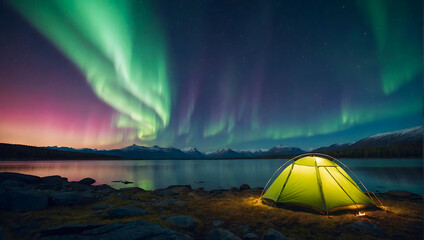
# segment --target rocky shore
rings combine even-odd
[[[354,212],[329,216],[272,207],[262,204],[259,200],[262,188],[252,188],[245,184],[236,188],[207,191],[201,188],[192,189],[190,185],[177,185],[151,191],[146,191],[136,186],[117,190],[107,185],[95,185],[95,179],[87,178],[73,183],[60,176],[39,177],[15,173],[0,173],[0,239],[44,239],[48,240],[87,239],[207,239],[215,240],[224,239],[264,239],[268,240],[287,239],[422,239],[423,213],[422,197],[405,191],[390,191],[379,196],[385,206],[385,210],[367,211],[365,216],[359,216]]]

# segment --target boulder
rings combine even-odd
[[[174,205],[182,207],[180,206],[185,206],[189,203],[187,201],[174,199],[165,199],[167,200],[160,201],[160,202],[155,204],[156,206],[161,207],[166,207]]]
[[[144,192],[145,190],[139,187],[127,187],[125,188],[120,188],[119,191],[122,192]]]
[[[380,228],[376,225],[373,224],[369,222],[361,221],[356,221],[358,222],[351,223],[348,228],[353,231],[367,231],[372,232],[376,234],[379,234],[380,232]]]
[[[48,207],[48,197],[46,193],[41,191],[25,190],[14,190],[10,191],[4,190],[5,191],[0,190],[0,210],[13,211],[22,210],[26,211],[35,210],[40,210],[44,209]]]
[[[253,233],[247,233],[243,235],[243,239],[248,239],[252,240],[259,239],[259,236],[257,234]]]
[[[42,235],[46,236],[61,235],[65,235],[78,234],[91,229],[97,228],[104,225],[98,224],[77,224],[73,225],[64,225],[51,228],[42,229],[40,232]]]
[[[199,220],[196,218],[191,216],[183,215],[177,215],[179,216],[174,216],[168,217],[165,221],[168,223],[170,223],[178,227],[183,228],[189,230],[194,230],[198,225],[199,224]]]
[[[169,189],[176,193],[181,194],[187,193],[191,191],[192,189],[190,185],[172,185],[166,188]]]
[[[84,185],[91,185],[95,183],[96,181],[94,179],[90,178],[85,178],[81,180],[77,183]]]
[[[281,233],[272,228],[269,228],[266,233],[264,237],[264,240],[289,240],[292,238],[287,237]]]
[[[81,233],[77,234],[46,236],[41,239],[46,240],[95,240],[99,239],[106,240],[135,240],[142,239],[161,240],[165,239],[174,240],[188,240],[192,239],[188,236],[171,230],[152,223],[147,222],[139,220],[126,223],[114,223],[86,230]]]
[[[192,197],[193,199],[197,200],[201,200],[204,198],[200,195],[199,194],[199,193],[192,191],[194,192],[189,192],[187,195]]]
[[[91,201],[95,199],[95,195],[91,193],[73,192],[53,192],[51,198],[52,196],[52,204],[55,205],[65,205],[70,206],[78,204],[83,204]]]
[[[244,190],[249,190],[250,188],[251,187],[247,184],[242,184],[239,189],[243,191]]]
[[[170,189],[158,189],[154,191],[154,193],[163,197],[174,196],[179,194],[175,192]]]
[[[241,225],[238,227],[241,232],[245,234],[246,233],[248,233],[252,231],[251,227],[247,225]]]
[[[103,185],[98,185],[92,186],[94,191],[95,192],[101,194],[109,194],[117,191],[117,190],[110,186],[106,184],[101,184]]]
[[[147,214],[149,213],[145,210],[137,206],[124,206],[120,207],[107,211],[108,216],[111,218],[118,218],[127,217],[138,216]]]
[[[0,173],[0,182],[2,182],[6,180],[12,180],[25,183],[26,184],[33,184],[42,183],[42,179],[40,177],[31,175],[22,174],[18,173],[7,172],[4,172]]]
[[[96,205],[92,206],[92,210],[102,210],[106,209],[110,207],[110,204],[98,204],[100,205]]]
[[[242,239],[230,231],[226,229],[222,228],[213,228],[208,234],[208,239],[211,240],[240,240]]]
[[[49,176],[43,177],[40,179],[44,182],[42,183],[51,184],[57,185],[61,184],[69,182],[68,181],[68,179],[57,175],[52,175],[54,176]]]
[[[212,223],[214,227],[218,227],[222,225],[224,222],[225,221],[219,220],[213,220]]]
[[[123,223],[117,222],[115,223],[114,223],[103,226],[93,229],[85,231],[84,230],[84,235],[98,235],[110,232],[117,229],[124,227],[126,225]]]
[[[20,189],[24,187],[24,183],[19,181],[11,180],[5,180],[1,182],[0,183],[0,188],[8,190],[13,190]]]

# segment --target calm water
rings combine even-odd
[[[40,176],[59,175],[66,177],[71,181],[79,180],[86,177],[96,178],[97,184],[108,184],[117,188],[135,186],[149,190],[166,187],[175,184],[189,184],[193,187],[203,187],[208,190],[213,189],[228,188],[246,183],[253,187],[259,186],[263,187],[275,171],[288,160],[272,159],[247,159],[243,160],[131,160],[109,161],[48,161],[0,162],[0,171],[16,172]],[[421,159],[340,159],[343,163],[350,167],[369,190],[384,192],[391,190],[406,190],[422,195],[423,173],[423,164]],[[135,184],[111,183],[115,180],[131,181]],[[355,176],[350,176],[356,181]]]

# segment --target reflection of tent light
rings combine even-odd
[[[361,217],[361,216],[365,216],[365,212],[358,212],[358,216]]]

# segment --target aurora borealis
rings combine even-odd
[[[0,3],[0,117],[0,142],[18,143],[39,146],[54,145],[76,147],[107,148],[121,147],[131,144],[183,147],[194,146],[206,152],[222,147],[242,148],[269,148],[275,145],[294,145],[304,148],[317,147],[339,142],[350,142],[381,132],[422,125],[423,108],[422,59],[422,2],[417,0],[405,1],[386,0],[332,1],[167,1],[46,0],[42,1],[19,0]]]

